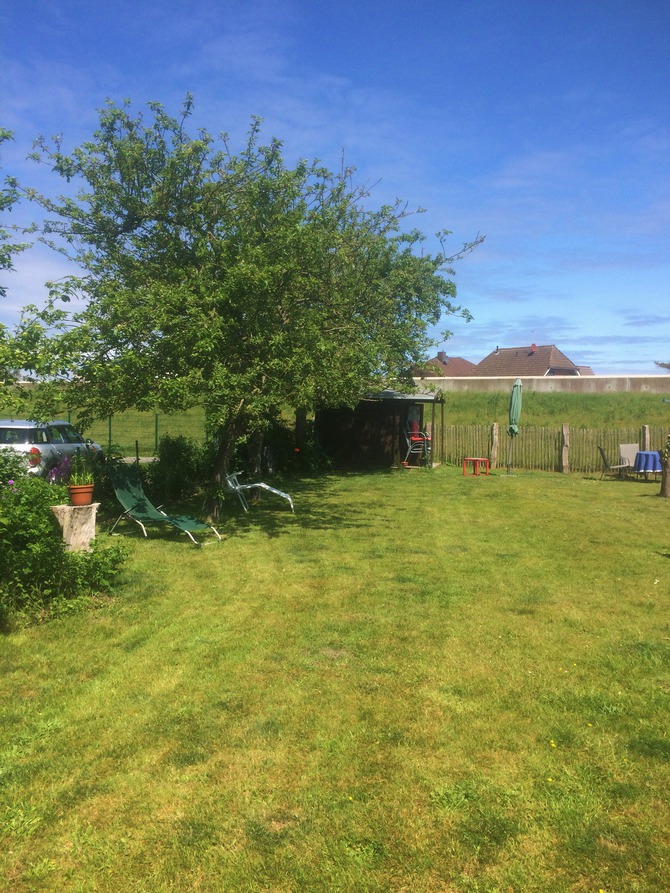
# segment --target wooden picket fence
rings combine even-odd
[[[662,449],[668,433],[665,427],[643,425],[639,427],[586,429],[563,425],[559,427],[522,426],[512,445],[511,466],[518,469],[549,471],[600,472],[603,465],[597,446],[602,446],[611,462],[617,463],[620,443],[638,443],[641,449]],[[159,438],[164,434],[188,436],[200,442],[205,436],[204,412],[197,408],[183,413],[168,415],[130,411],[94,424],[85,434],[107,447],[112,444],[119,445],[127,454],[154,455],[157,450]],[[440,419],[436,418],[432,435],[434,460],[460,466],[466,456],[489,457],[492,467],[506,467],[510,440],[505,429],[497,424],[479,425],[445,425],[442,431]]]
[[[619,444],[636,442],[641,449],[660,450],[665,443],[667,431],[662,427],[644,425],[638,428],[581,429],[564,425],[559,428],[521,426],[518,434],[513,440],[510,466],[520,469],[563,472],[568,471],[586,473],[601,472],[603,465],[598,446],[602,446],[612,464],[618,462]],[[435,458],[448,464],[461,465],[466,455],[490,458],[492,467],[506,467],[508,459],[510,440],[505,429],[500,429],[498,425],[445,425],[443,433],[436,422],[433,438]]]

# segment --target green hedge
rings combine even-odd
[[[5,629],[15,623],[72,610],[93,594],[107,591],[114,584],[124,560],[125,552],[121,544],[103,548],[95,541],[92,552],[69,553],[65,550],[60,528],[50,506],[67,501],[66,487],[52,484],[23,470],[21,460],[8,451],[0,451],[0,628]]]

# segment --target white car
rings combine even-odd
[[[70,424],[64,421],[56,421],[42,423],[24,420],[0,419],[0,448],[11,449],[25,455],[31,472],[45,476],[63,457],[86,452],[102,460],[103,456],[102,446],[86,439]]]

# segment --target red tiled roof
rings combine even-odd
[[[472,374],[479,376],[511,376],[579,375],[579,369],[554,345],[530,346],[526,347],[510,348],[497,348],[479,363]]]
[[[476,365],[467,359],[460,357],[447,357],[445,361],[439,357],[434,357],[426,362],[417,372],[417,375],[435,377],[459,377],[476,375]]]

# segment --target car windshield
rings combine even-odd
[[[61,430],[62,434],[66,441],[70,443],[80,444],[84,442],[84,438],[73,428],[69,426],[62,426]]]
[[[60,444],[68,442],[64,436],[62,428],[54,426],[50,426],[48,429],[49,433],[49,438],[52,443],[56,443]]]

